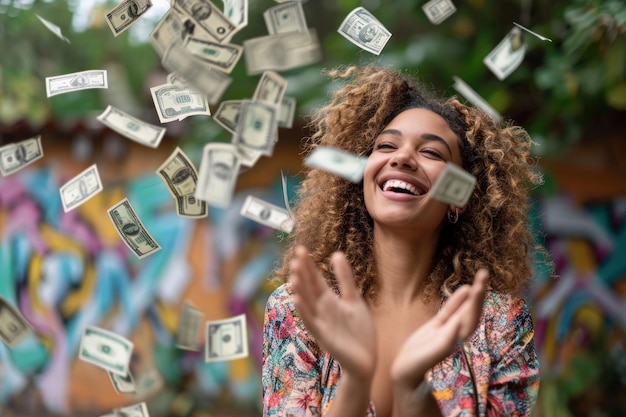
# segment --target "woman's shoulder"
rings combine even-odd
[[[513,319],[521,315],[523,316],[530,315],[528,304],[526,302],[523,298],[515,296],[509,293],[501,292],[487,291],[483,307],[484,314],[486,319],[495,317],[500,318],[509,318]]]
[[[283,283],[273,290],[268,298],[267,303],[268,308],[280,308],[289,310],[294,312],[295,308],[293,301],[293,291],[289,283]]]

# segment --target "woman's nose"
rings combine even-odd
[[[414,156],[407,150],[398,149],[391,158],[390,163],[392,167],[396,168],[400,167],[405,169],[409,169],[413,170],[417,168],[417,162]]]

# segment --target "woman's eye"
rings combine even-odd
[[[376,146],[376,149],[393,149],[393,146],[391,144],[387,143],[381,143]]]
[[[429,149],[425,149],[421,151],[429,156],[440,159],[442,158],[441,154],[437,151]]]

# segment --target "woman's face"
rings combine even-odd
[[[376,225],[394,227],[403,230],[438,230],[446,216],[449,205],[430,198],[429,191],[448,161],[462,166],[459,139],[441,116],[427,109],[413,108],[402,112],[389,123],[375,140],[373,150],[367,161],[363,180],[365,207]]]

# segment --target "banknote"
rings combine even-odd
[[[220,143],[208,142],[203,149],[203,154],[199,170],[198,181],[195,194],[196,198],[206,201],[208,204],[224,208],[228,207],[232,199],[240,167],[240,158],[236,147],[231,143]]]
[[[198,178],[197,172],[192,162],[182,150],[178,146],[156,171],[163,181],[176,202],[178,215],[182,217],[197,218],[206,217],[208,213],[206,202],[195,198],[195,191]]]
[[[431,0],[421,6],[424,12],[432,24],[439,24],[456,12],[456,8],[451,0]]]
[[[268,33],[272,35],[293,32],[304,32],[308,31],[306,19],[301,2],[299,1],[290,1],[290,2],[277,5],[266,10],[263,14]]]
[[[305,158],[304,165],[313,168],[318,168],[337,175],[354,183],[360,182],[363,176],[364,171],[367,158],[358,156],[337,148],[324,146],[318,146]]]
[[[287,128],[291,128],[293,125],[296,107],[296,97],[284,96],[282,100],[278,115],[278,120],[277,122],[279,127]]]
[[[157,114],[161,123],[167,123],[177,120],[179,121],[193,115],[210,115],[210,109],[206,97],[188,86],[184,85],[164,84],[149,88]]]
[[[236,29],[235,25],[225,16],[221,10],[208,0],[174,0],[173,7],[189,16],[199,26],[213,37],[216,42],[220,43],[230,36]]]
[[[519,28],[531,34],[541,40],[544,41],[552,42],[552,40],[529,29],[515,22],[513,22],[514,25]]]
[[[90,70],[50,77],[45,77],[47,98],[49,97],[65,93],[88,89],[103,88],[108,88],[107,70]]]
[[[109,371],[108,374],[111,380],[112,385],[117,393],[136,393],[136,386],[131,372],[130,371],[124,376]]]
[[[186,300],[183,305],[178,324],[176,348],[193,351],[200,351],[200,339],[202,332],[204,316],[203,312],[195,307]]]
[[[277,135],[277,121],[278,107],[273,105],[258,101],[243,100],[242,102],[233,142],[239,148],[244,148],[248,150],[261,152],[262,155],[270,156],[272,155]]]
[[[351,42],[363,49],[378,56],[392,35],[368,10],[363,7],[357,7],[349,13],[343,21],[338,29],[339,33]]]
[[[452,204],[459,208],[464,207],[467,203],[473,192],[476,182],[476,178],[468,172],[453,163],[448,162],[436,180],[429,193],[432,198],[447,203]]]
[[[114,412],[115,416],[120,417],[149,417],[148,409],[145,401],[140,403],[115,409]]]
[[[129,249],[140,259],[141,259],[162,249],[158,243],[150,234],[144,226],[128,199],[124,198],[107,210],[110,218],[116,230]]]
[[[153,6],[150,0],[124,0],[106,13],[106,20],[114,36],[116,37],[130,27],[148,10]]]
[[[312,64],[318,62],[322,59],[322,51],[318,37],[315,29],[309,28],[308,32],[292,32],[252,38],[243,41],[247,75],[255,75],[267,70],[272,70],[280,72]]]
[[[109,105],[104,112],[97,117],[100,122],[125,137],[148,147],[157,148],[161,141],[165,133],[166,129],[162,127],[156,126],[136,118],[120,110],[113,106]]]
[[[14,348],[32,332],[32,327],[19,311],[9,301],[2,297],[0,297],[0,340],[10,348]]]
[[[41,140],[41,135],[36,136],[16,143],[10,144],[0,147],[0,172],[4,177],[20,170],[44,156]]]
[[[147,371],[141,373],[137,379],[136,387],[138,388],[136,393],[137,397],[145,397],[150,396],[156,393],[162,389],[165,385],[164,379],[157,369],[152,368]]]
[[[243,52],[243,47],[235,44],[219,43],[199,39],[191,37],[187,37],[184,43],[184,48],[192,55],[210,66],[226,73],[230,73],[238,62]]]
[[[240,214],[245,217],[270,227],[287,233],[291,233],[293,226],[293,220],[286,209],[277,206],[251,195],[248,195],[240,211]]]
[[[44,26],[59,38],[63,40],[69,44],[70,40],[62,34],[62,31],[59,26],[43,18],[37,14],[36,13],[36,17],[41,21]]]
[[[162,58],[169,45],[176,41],[181,42],[184,40],[189,33],[190,29],[188,25],[185,25],[185,19],[184,15],[174,9],[170,8],[162,17],[152,31],[149,37],[151,45],[157,54]]]
[[[173,85],[187,85],[187,82],[175,71],[167,74],[167,83]]]
[[[224,14],[235,26],[236,30],[240,30],[248,25],[248,0],[224,0],[223,2],[224,6],[223,10]]]
[[[241,107],[242,100],[227,100],[220,102],[220,103],[213,117],[214,120],[231,133],[235,133],[236,128]]]
[[[67,182],[60,188],[60,194],[64,212],[67,212],[77,207],[85,202],[104,189],[98,171],[97,165],[94,164],[89,167]]]
[[[130,361],[134,345],[131,341],[113,332],[94,326],[86,326],[82,334],[79,351],[79,359],[93,364],[113,373],[123,377],[128,374]]]
[[[246,357],[248,356],[248,340],[246,318],[245,314],[241,314],[227,319],[211,321],[206,321],[205,362],[209,362],[226,361]]]
[[[278,107],[281,103],[287,88],[288,83],[286,79],[274,71],[264,71],[260,79],[257,84],[253,97],[253,101],[261,101]]]
[[[494,120],[498,121],[502,118],[500,114],[485,100],[473,89],[458,76],[453,76],[454,83],[453,88],[466,99],[476,107],[480,109],[492,117]]]
[[[517,69],[524,59],[526,47],[522,40],[522,30],[518,27],[514,27],[496,47],[484,58],[483,62],[496,76],[500,80],[507,78],[511,73]]]

